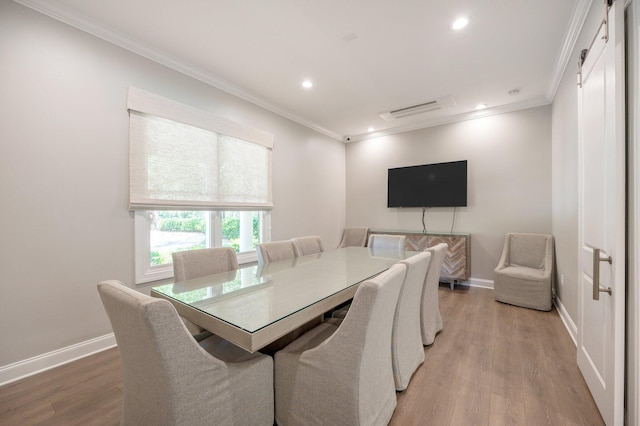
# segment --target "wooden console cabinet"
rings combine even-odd
[[[470,277],[470,234],[431,233],[392,231],[385,231],[369,230],[368,234],[383,234],[406,235],[405,249],[420,251],[443,242],[448,244],[448,250],[444,262],[440,276],[440,281],[449,281],[452,290],[456,281],[468,281]]]

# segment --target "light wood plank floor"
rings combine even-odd
[[[556,311],[542,312],[505,305],[494,301],[492,290],[459,286],[453,292],[443,285],[439,288],[440,305],[445,327],[432,346],[425,348],[426,360],[414,375],[408,390],[398,394],[398,404],[390,425],[603,425],[602,420],[575,362],[576,350]],[[115,425],[119,423],[122,398],[121,366],[117,349],[112,349],[0,388],[0,425]]]

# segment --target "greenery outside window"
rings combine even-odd
[[[258,260],[255,250],[258,243],[270,240],[268,235],[270,216],[268,211],[176,211],[154,210],[152,211],[136,211],[136,283],[142,283],[173,277],[172,252],[213,247],[232,247],[238,255],[238,262],[242,264]]]

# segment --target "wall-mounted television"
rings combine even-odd
[[[388,207],[454,207],[467,205],[467,160],[460,161],[412,166],[388,169]]]

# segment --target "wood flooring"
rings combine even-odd
[[[437,337],[433,345],[425,348],[426,360],[414,375],[408,389],[398,394],[398,404],[390,424],[394,426],[425,425],[604,425],[576,364],[576,348],[556,311],[541,312],[494,302],[492,290],[457,286],[453,292],[443,284],[439,290],[440,306],[445,328]],[[118,351],[114,348],[5,386],[0,387],[0,425],[119,425],[122,399],[121,369]]]
[[[398,405],[390,425],[600,425],[604,424],[576,363],[576,348],[556,310],[542,312],[500,303],[493,300],[493,290],[459,286],[452,292],[441,286],[439,292],[441,314],[444,322],[444,330],[437,335],[433,345],[425,349],[425,363],[415,372],[408,389],[398,395]]]

